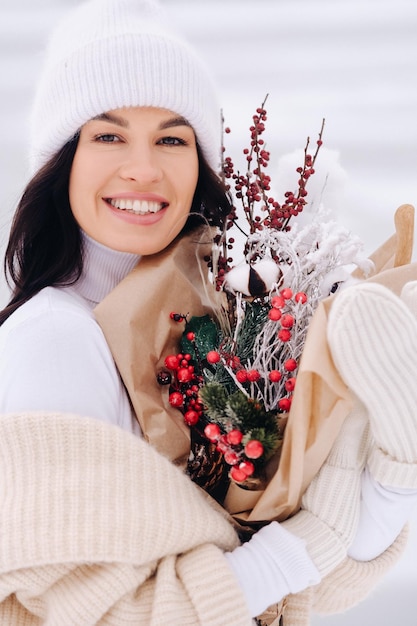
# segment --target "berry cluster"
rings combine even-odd
[[[293,337],[294,330],[297,330],[297,319],[296,314],[298,307],[306,304],[308,299],[306,293],[298,292],[294,295],[291,289],[285,288],[278,293],[271,296],[267,319],[274,324],[264,331],[267,336],[265,352],[268,356],[267,362],[252,363],[251,367],[243,366],[240,357],[230,352],[228,348],[230,344],[226,341],[220,344],[219,348],[208,353],[206,358],[209,363],[222,363],[237,383],[245,389],[250,389],[250,395],[254,395],[254,388],[250,385],[255,385],[263,390],[264,397],[267,386],[277,387],[276,392],[272,392],[275,398],[274,407],[278,412],[286,413],[290,410],[292,399],[292,394],[295,388],[296,380],[294,373],[298,366],[297,360],[291,356],[284,357],[281,347],[284,343],[289,345]],[[290,345],[287,353],[291,355],[292,349]],[[260,337],[262,338],[264,334],[261,330]]]
[[[276,337],[284,344],[290,342],[293,337],[293,331],[297,321],[294,311],[297,307],[297,305],[301,306],[307,303],[307,295],[303,292],[297,292],[294,296],[291,288],[284,288],[277,294],[271,297],[270,301],[271,307],[268,313],[268,319],[272,322],[277,324],[279,328],[276,332]],[[277,400],[277,408],[284,412],[288,412],[291,406],[292,394],[295,388],[296,378],[294,375],[291,376],[298,366],[297,360],[291,356],[283,360],[282,366],[284,371],[283,373],[278,369],[272,369],[269,373],[269,381],[276,383],[283,383],[283,391],[287,394]],[[274,340],[275,349],[277,350],[276,342]],[[292,304],[292,311],[288,312],[290,308]],[[283,375],[286,376],[284,383],[283,380]],[[278,355],[280,355],[279,348]]]
[[[230,478],[236,482],[243,482],[255,473],[255,466],[252,460],[258,459],[263,455],[264,451],[263,444],[259,441],[254,439],[250,439],[244,444],[244,435],[240,429],[233,428],[224,434],[216,423],[208,423],[204,430],[205,435],[211,442],[216,444],[216,449],[223,454],[224,459],[227,464],[231,466],[229,474]]]
[[[157,378],[160,385],[169,385],[169,403],[182,412],[186,423],[189,427],[204,426],[203,431],[206,438],[216,446],[216,450],[222,455],[227,465],[231,466],[229,475],[231,479],[237,482],[242,482],[255,473],[255,467],[254,460],[260,459],[264,452],[264,446],[259,440],[251,438],[228,421],[226,427],[210,421],[205,413],[205,407],[199,395],[200,390],[204,383],[204,377],[196,371],[194,362],[198,361],[197,369],[200,371],[205,365],[214,366],[222,361],[243,373],[239,358],[223,351],[211,350],[202,358],[199,354],[195,342],[195,334],[191,331],[185,332],[186,340],[193,344],[195,351],[194,357],[188,353],[169,354],[164,361],[165,369],[158,373]],[[176,322],[186,321],[186,316],[178,313],[171,313],[170,318]],[[248,371],[248,381],[252,374]]]
[[[290,231],[290,220],[302,212],[307,202],[306,197],[308,193],[306,188],[309,179],[315,172],[314,165],[321,146],[324,127],[324,119],[319,133],[314,154],[309,153],[310,138],[307,139],[304,151],[304,161],[296,170],[298,178],[296,191],[285,191],[283,202],[279,203],[270,193],[271,187],[271,178],[266,172],[270,158],[270,153],[266,148],[263,135],[266,128],[267,112],[265,106],[268,95],[252,117],[249,147],[242,149],[247,166],[244,174],[236,170],[231,156],[224,156],[225,150],[223,145],[222,173],[224,182],[241,206],[251,234],[266,228],[282,231]],[[234,238],[230,237],[230,230],[234,225],[242,232],[241,226],[237,219],[237,211],[234,205],[225,224],[224,231],[218,235],[215,243],[222,251],[214,267],[211,259],[207,259],[210,268],[214,274],[214,283],[218,291],[222,289],[225,275],[232,266],[233,260],[230,252],[233,248]],[[244,254],[248,255],[251,251],[246,243]],[[231,132],[229,126],[223,130],[227,134]]]
[[[164,363],[166,369],[158,373],[157,378],[159,384],[165,385],[170,384],[169,402],[172,406],[181,410],[184,416],[184,420],[188,426],[193,426],[197,424],[203,414],[204,408],[203,404],[199,401],[199,390],[203,382],[203,378],[195,372],[195,366],[191,363],[192,357],[190,354],[179,354],[171,354],[166,357]],[[189,333],[189,340],[193,339],[193,333]]]

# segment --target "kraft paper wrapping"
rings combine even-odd
[[[204,230],[176,240],[169,248],[159,254],[143,258],[135,269],[96,307],[95,314],[110,347],[146,439],[163,454],[178,464],[185,464],[188,455],[190,442],[189,432],[180,412],[168,404],[168,387],[159,385],[156,378],[167,354],[178,351],[178,345],[184,326],[169,319],[170,311],[197,316],[206,314],[210,310],[204,273],[206,264],[200,261],[210,249],[210,233]],[[255,524],[274,519],[283,520],[295,513],[299,508],[301,496],[325,460],[352,405],[352,397],[333,364],[326,338],[327,317],[334,296],[321,302],[311,321],[297,377],[297,383],[277,467],[273,467],[268,486],[262,491],[247,491],[232,482],[223,507],[241,524]],[[417,264],[394,268],[378,273],[379,269],[394,264],[394,253],[400,243],[392,238],[377,251],[375,275],[368,280],[376,280],[392,289],[398,294],[405,282],[417,279]],[[411,254],[409,249],[402,262],[409,262]]]
[[[177,464],[184,465],[187,459],[190,445],[189,431],[179,410],[172,407],[168,401],[168,386],[159,385],[156,378],[157,372],[164,368],[164,359],[169,353],[178,353],[178,344],[184,328],[183,323],[177,323],[170,319],[170,312],[200,316],[208,312],[204,282],[200,272],[206,268],[201,258],[211,250],[210,231],[204,230],[176,240],[160,254],[142,258],[138,265],[95,309],[96,318],[102,329],[128,393],[144,436],[156,449]]]
[[[327,299],[319,305],[311,321],[297,376],[297,383],[285,432],[278,468],[263,492],[247,492],[248,498],[254,498],[248,511],[239,507],[239,494],[242,505],[244,502],[243,490],[235,484],[231,484],[225,504],[226,508],[242,521],[255,522],[272,519],[284,520],[298,509],[301,496],[329,453],[344,420],[352,406],[350,393],[333,365],[326,338],[327,311],[331,303]]]

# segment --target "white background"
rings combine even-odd
[[[268,92],[268,147],[272,154],[270,173],[273,177],[280,155],[302,147],[308,134],[314,139],[322,121],[326,117],[325,147],[337,152],[347,177],[344,185],[337,185],[331,199],[342,223],[362,237],[367,252],[371,252],[393,233],[393,212],[402,203],[417,204],[417,1],[407,0],[164,0],[173,22],[195,46],[207,62],[218,84],[226,122],[233,129],[227,140],[228,152],[236,157],[246,145],[251,116]],[[43,46],[51,27],[69,6],[77,4],[79,0],[2,0],[0,8],[0,101],[1,105],[0,192],[0,252],[6,242],[11,215],[27,176],[26,153],[27,116],[41,62]],[[363,604],[344,615],[314,619],[314,626],[417,625],[417,513],[409,545],[403,559]],[[7,299],[4,281],[0,278],[0,305]]]

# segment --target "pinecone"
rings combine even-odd
[[[191,441],[190,454],[188,460],[186,472],[192,480],[207,492],[212,497],[218,502],[222,504],[226,495],[230,480],[228,475],[229,467],[225,462],[222,454],[216,450],[216,444],[209,441],[201,431],[196,427],[191,428]]]

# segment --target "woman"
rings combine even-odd
[[[365,409],[359,403],[346,421],[331,454],[303,499],[303,510],[282,525],[272,521],[242,547],[225,513],[207,501],[185,475],[145,443],[112,357],[92,310],[145,256],[156,255],[201,221],[221,225],[229,208],[227,195],[216,175],[220,117],[211,82],[200,62],[183,42],[172,35],[156,4],[134,0],[92,0],[75,11],[57,30],[51,42],[32,117],[32,163],[35,172],[16,211],[5,261],[13,286],[11,301],[1,314],[0,343],[1,483],[0,622],[10,624],[245,624],[288,595],[315,590],[322,607],[337,610],[355,602],[394,560],[405,540],[401,530],[417,485],[414,476],[416,458],[399,459],[411,467],[405,506],[384,524],[387,534],[364,555],[364,548],[373,532],[373,520],[363,508],[358,523],[361,482],[371,446]],[[304,596],[288,600],[285,625],[305,623]],[[408,332],[414,333],[416,323],[405,306],[394,302]],[[364,479],[368,500],[384,511],[372,478]],[[350,594],[337,581],[348,572],[352,578]],[[345,323],[345,316],[334,313],[337,328]],[[391,496],[397,503],[405,500],[398,491]],[[344,497],[335,511],[333,502],[341,493]]]

